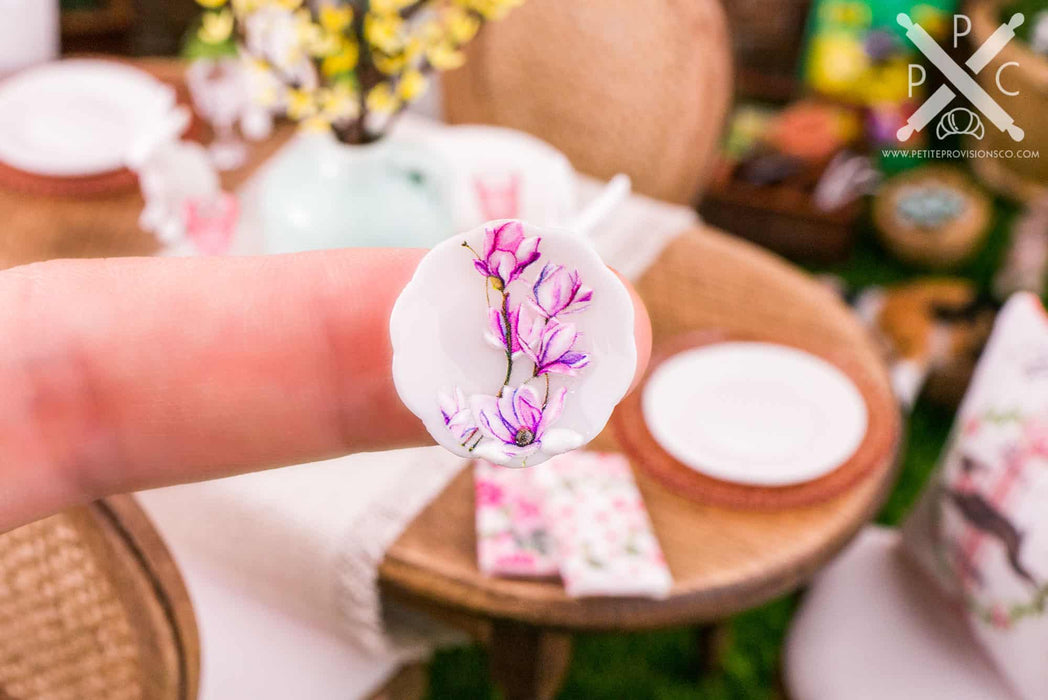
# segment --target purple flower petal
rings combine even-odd
[[[472,412],[461,389],[456,389],[454,395],[440,394],[438,400],[443,420],[448,429],[457,439],[462,440],[474,434],[477,428]]]
[[[545,359],[557,360],[572,349],[578,335],[573,324],[565,324],[553,321],[547,327],[543,340],[543,355]]]
[[[552,393],[543,411],[541,420],[537,428],[536,432],[540,439],[547,429],[558,420],[562,412],[566,397],[566,389],[562,387]]]
[[[508,221],[499,226],[485,231],[484,253],[480,259],[474,261],[475,268],[482,274],[495,278],[501,282],[503,288],[520,276],[523,270],[541,257],[538,251],[539,244],[541,239],[537,237],[525,238],[523,226],[519,221]]]
[[[561,356],[559,362],[568,366],[576,370],[583,368],[589,364],[589,356],[586,354],[578,352],[568,352]]]
[[[572,313],[583,310],[592,299],[592,290],[582,285],[579,273],[575,270],[570,272],[561,265],[547,264],[543,268],[532,287],[532,300],[547,318],[552,318],[564,313]]]
[[[512,396],[514,414],[519,427],[527,428],[532,434],[536,435],[543,413],[541,405],[541,400],[536,390],[529,385],[524,385],[517,389]]]
[[[470,398],[470,406],[475,417],[479,428],[485,436],[503,443],[515,444],[516,431],[504,421],[499,409],[499,400],[496,396],[480,395],[475,395]]]

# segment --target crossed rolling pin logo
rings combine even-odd
[[[940,86],[909,118],[897,132],[898,140],[904,141],[923,129],[955,99],[958,91],[999,130],[1006,133],[1017,143],[1023,140],[1024,132],[990,94],[986,92],[964,68],[953,61],[932,37],[920,25],[913,22],[907,14],[899,13],[896,20],[906,31],[906,35],[931,64],[938,68],[949,83]],[[1016,12],[1008,22],[998,27],[964,64],[974,74],[979,74],[1015,36],[1015,29],[1022,25],[1025,15]],[[984,128],[978,115],[964,108],[958,108],[946,113],[940,122],[939,133],[957,133],[963,130],[957,128],[957,112],[967,113],[963,131],[980,138]],[[1017,63],[1007,62],[997,70],[997,85],[1003,94],[1014,95],[1019,93],[1005,91],[1000,82],[1000,73],[1006,67]],[[923,72],[923,66],[911,64],[910,89],[923,83],[924,75],[919,83],[913,83],[913,68],[919,68]],[[958,17],[968,21],[963,15],[955,16],[954,31],[956,45]]]

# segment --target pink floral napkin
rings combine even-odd
[[[606,596],[640,596],[658,598],[666,597],[673,582],[627,460],[622,455],[575,451],[526,469],[501,468],[482,461],[475,466],[477,509],[478,559],[481,570],[492,575],[543,576],[559,573],[568,594],[573,597]]]
[[[544,491],[547,520],[557,549],[561,576],[568,594],[573,597],[602,596],[637,596],[665,598],[673,582],[627,460],[621,455],[576,451],[555,458],[535,468],[534,478]]]
[[[1048,663],[1044,662],[1048,641],[1048,316],[1033,294],[1015,294],[1002,309],[958,413],[954,429],[935,475],[903,530],[907,548],[950,596],[961,602],[976,636],[1019,695],[1030,699],[1048,697]]]
[[[477,551],[479,567],[484,574],[523,577],[543,577],[556,576],[559,570],[543,514],[541,493],[531,478],[530,470],[503,467],[481,460],[474,465],[474,479],[476,506]]]

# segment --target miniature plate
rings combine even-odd
[[[0,85],[0,161],[25,172],[54,177],[91,176],[124,168],[127,153],[138,134],[154,125],[176,103],[173,90],[143,71],[113,61],[78,59],[46,64],[19,74]]]
[[[865,399],[850,378],[829,362],[797,348],[766,342],[732,341],[692,348],[667,359],[652,373],[642,396],[643,418],[654,439],[673,457],[688,467],[713,478],[749,485],[780,486],[809,482],[835,470],[855,452],[866,436],[868,421]]]
[[[454,179],[450,194],[456,230],[468,230],[489,220],[515,218],[546,226],[562,225],[577,213],[576,175],[567,157],[544,141],[526,133],[501,127],[481,125],[462,125],[441,128],[432,139],[431,146],[443,155],[453,172]]]
[[[500,220],[446,240],[427,254],[396,302],[390,322],[393,351],[393,374],[397,391],[407,407],[421,419],[436,442],[460,456],[484,458],[495,463],[517,467],[537,464],[556,454],[580,447],[598,434],[629,387],[636,369],[633,304],[625,285],[606,267],[586,239],[566,231],[541,228],[513,220]]]

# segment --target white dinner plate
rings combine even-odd
[[[807,482],[831,472],[852,456],[865,436],[868,420],[866,404],[858,388],[840,369],[816,356],[793,348],[772,343],[733,341],[699,347],[679,353],[660,365],[646,384],[642,398],[643,416],[650,432],[666,451],[683,464],[713,478],[750,485],[782,486]]]
[[[135,138],[169,111],[175,102],[174,90],[140,70],[113,61],[77,59],[46,64],[16,75],[0,84],[0,162],[32,174],[60,177],[90,176],[124,168],[127,153]]]
[[[456,232],[466,231],[492,219],[519,218],[540,226],[564,226],[577,212],[576,189],[576,175],[567,157],[547,143],[529,134],[508,128],[483,125],[461,125],[457,126],[442,126],[429,143],[431,148],[441,154],[452,169],[451,205]]]

